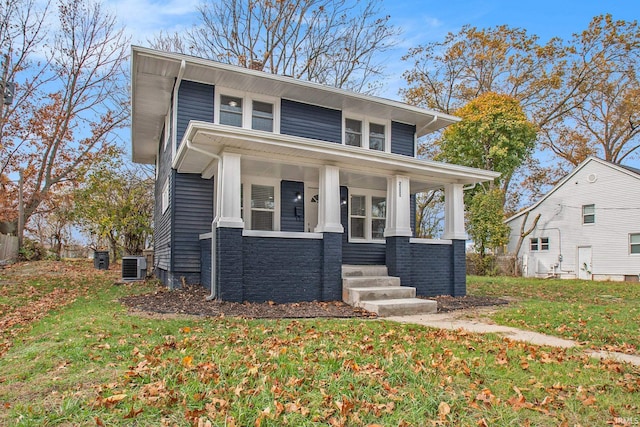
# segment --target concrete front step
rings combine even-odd
[[[347,288],[362,287],[385,287],[400,286],[400,278],[396,277],[384,276],[368,276],[364,277],[343,277],[342,284],[343,282],[343,289]]]
[[[356,305],[368,311],[373,312],[381,316],[394,316],[436,313],[437,311],[437,302],[432,300],[426,300],[415,298],[408,298],[404,299],[395,299],[371,301],[361,301]]]
[[[369,276],[388,276],[388,271],[386,265],[342,265],[342,278],[348,277]]]
[[[362,301],[415,298],[416,294],[416,289],[412,287],[390,286],[385,287],[361,287],[343,288],[343,301],[351,305],[354,305]]]

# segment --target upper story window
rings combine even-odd
[[[544,237],[536,238],[538,237],[534,238],[530,238],[530,250],[533,251],[548,251],[549,249],[549,239],[548,237]]]
[[[217,87],[217,98],[214,122],[220,124],[275,133],[279,133],[279,103],[277,98],[267,97]]]
[[[635,233],[637,234],[629,234],[630,249],[629,249],[631,254],[640,254],[640,233]]]
[[[582,223],[585,224],[594,224],[595,222],[595,207],[594,203],[589,205],[583,205],[582,208]]]
[[[219,123],[238,127],[242,127],[243,121],[243,102],[242,98],[235,97],[224,95],[220,95],[220,104]]]
[[[352,146],[362,147],[362,121],[351,119],[345,119],[345,144]]]
[[[252,124],[251,128],[257,130],[261,130],[269,132],[273,132],[273,114],[274,108],[273,104],[265,102],[257,101],[252,101]]]
[[[345,116],[343,127],[343,140],[345,145],[361,147],[373,150],[390,152],[390,122],[379,120],[372,120],[349,117]]]

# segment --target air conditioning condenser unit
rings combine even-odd
[[[122,281],[128,281],[143,280],[146,278],[147,266],[146,257],[142,256],[123,256],[122,261]]]

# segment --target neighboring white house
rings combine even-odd
[[[512,228],[508,248],[509,253],[515,252],[523,220],[529,212],[525,230],[530,228],[539,213],[540,218],[535,230],[525,238],[518,254],[521,261],[523,275],[527,277],[548,277],[577,278],[590,280],[637,281],[640,274],[640,170],[614,164],[591,156],[578,166],[535,204],[505,221]]]

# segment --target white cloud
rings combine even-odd
[[[161,31],[168,32],[179,31],[190,26],[195,22],[197,9],[200,0],[168,0],[164,1],[144,0],[111,0],[104,4],[115,13],[120,24],[124,25],[131,36],[133,44],[143,44],[155,34]]]

